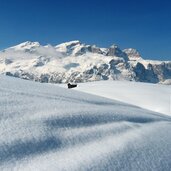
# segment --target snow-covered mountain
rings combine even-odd
[[[11,47],[0,52],[0,73],[21,78],[43,82],[64,83],[69,82],[84,82],[98,80],[124,80],[145,82],[156,83],[160,83],[171,84],[171,61],[156,61],[144,60],[136,49],[131,48],[122,50],[115,44],[108,48],[100,48],[95,45],[87,45],[80,42],[81,41],[74,41],[63,43],[55,46],[49,45],[44,46],[37,42],[30,42],[28,41],[15,46]]]

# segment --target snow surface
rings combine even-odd
[[[125,81],[99,81],[97,82],[82,83],[78,86],[77,90],[101,96],[120,101],[134,105],[150,110],[161,113],[166,114],[171,116],[171,86],[169,85],[154,84],[148,83],[133,82]]]
[[[109,99],[72,90],[59,87],[55,85],[38,83],[5,76],[0,76],[0,153],[0,170],[33,171],[61,171],[77,171],[91,170],[95,171],[112,170],[152,170],[156,171],[163,170],[170,170],[171,166],[171,117],[150,111],[135,106]]]

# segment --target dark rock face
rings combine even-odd
[[[135,77],[136,81],[144,82],[145,80],[146,69],[145,68],[143,64],[142,66],[142,64],[138,62],[135,67],[134,70],[134,71],[136,75],[136,79]]]
[[[101,48],[99,48],[94,45],[90,47],[92,48],[89,50],[93,53],[102,54],[102,51],[99,49]]]
[[[99,48],[94,45],[92,46],[89,45],[81,47],[81,49],[75,53],[75,56],[77,56],[85,54],[87,52],[95,53],[100,54],[102,54],[102,51],[99,49],[101,48]]]
[[[134,60],[135,61],[141,58],[141,56],[139,52],[135,49],[131,48],[127,49],[124,49],[123,52],[125,52],[130,60]]]
[[[167,79],[171,79],[171,62],[167,63],[164,62],[160,64],[153,65],[153,69],[155,74],[158,75],[159,80],[163,81]]]
[[[144,65],[138,62],[134,69],[134,71],[136,75],[135,79],[136,81],[145,82],[155,83],[159,82],[158,75],[154,72],[153,67],[153,65],[149,64],[148,63],[147,69],[143,66]]]
[[[88,48],[86,47],[82,47],[80,50],[75,53],[75,56],[77,56],[85,54],[88,50]]]
[[[49,81],[50,75],[46,74],[42,74],[40,78],[40,82],[44,83],[48,83]]]
[[[88,81],[92,79],[94,77],[95,79],[102,80],[108,80],[109,72],[109,65],[105,64],[101,64],[99,67],[95,66],[94,66],[90,69],[85,71],[84,73],[83,71],[83,76],[85,80],[86,78],[86,81]]]
[[[146,82],[156,83],[160,82],[159,81],[158,75],[154,72],[153,65],[149,64],[148,64],[146,72]]]
[[[34,65],[32,66],[36,67],[40,67],[43,66],[50,61],[50,59],[46,57],[42,56],[38,57],[40,58],[36,58],[38,59],[36,60]]]
[[[75,46],[77,45],[81,45],[81,42],[77,41],[73,41],[73,42],[68,45],[67,44],[67,49],[71,49]]]
[[[12,63],[13,61],[10,59],[6,58],[4,62],[7,66],[8,65]]]
[[[112,45],[108,50],[107,54],[105,55],[110,56],[114,56],[121,57],[127,60],[128,60],[128,58],[127,54],[120,49],[117,45]]]
[[[121,59],[112,59],[109,63],[111,68],[116,68],[114,67],[120,63],[125,62]]]

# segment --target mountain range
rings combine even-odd
[[[89,81],[110,80],[123,80],[143,82],[154,83],[171,84],[171,61],[163,61],[145,60],[136,49],[130,48],[121,50],[116,44],[114,44],[108,48],[100,48],[95,45],[87,45],[76,40],[60,44],[55,46],[49,45],[44,46],[37,42],[32,42],[28,41],[12,47],[5,49],[0,52],[0,73],[3,74],[20,78],[42,82],[60,83],[75,82],[85,82]]]

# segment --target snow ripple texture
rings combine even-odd
[[[91,170],[95,171],[130,170],[151,170],[160,171],[162,170],[169,171],[171,167],[171,117],[150,111],[135,106],[101,97],[59,87],[55,85],[37,83],[4,76],[0,76],[0,166],[0,170],[34,171],[78,171]]]

